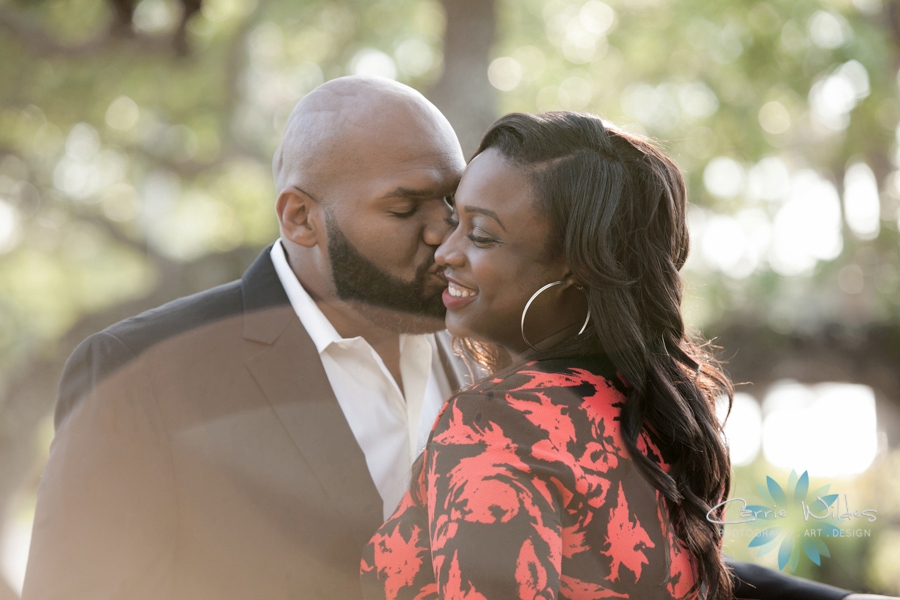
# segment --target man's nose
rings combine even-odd
[[[423,232],[423,241],[430,246],[438,246],[444,241],[451,232],[452,228],[445,220],[450,211],[445,210],[437,210],[429,211]]]

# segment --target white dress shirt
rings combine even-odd
[[[282,244],[278,239],[270,253],[276,272],[294,310],[316,347],[336,398],[365,457],[369,471],[383,501],[385,519],[391,515],[408,487],[411,464],[424,446],[440,407],[452,391],[439,356],[434,335],[400,335],[400,371],[403,387],[403,393],[378,354],[363,337],[342,338],[299,282],[289,265]]]

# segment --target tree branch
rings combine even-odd
[[[182,56],[187,55],[186,30],[186,21],[199,7],[199,2],[195,2],[197,8],[186,6],[181,23],[172,35],[154,36],[133,32],[130,21],[125,24],[123,14],[117,9],[114,17],[104,29],[92,38],[79,43],[60,43],[54,35],[35,23],[19,15],[5,7],[0,6],[0,30],[5,30],[13,36],[27,52],[36,56],[76,58],[94,57],[107,53],[114,47],[120,47],[141,54],[175,54]]]

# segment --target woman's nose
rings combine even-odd
[[[450,231],[441,244],[437,249],[435,253],[435,260],[440,266],[457,268],[465,263],[465,256],[459,247],[459,240],[461,236],[458,228]]]

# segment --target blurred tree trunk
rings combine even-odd
[[[475,151],[482,135],[497,116],[497,96],[495,88],[490,84],[487,73],[492,50],[496,37],[496,9],[495,0],[441,0],[446,12],[446,26],[444,38],[444,67],[441,77],[427,95],[447,117],[459,136],[463,151],[468,158]]]

